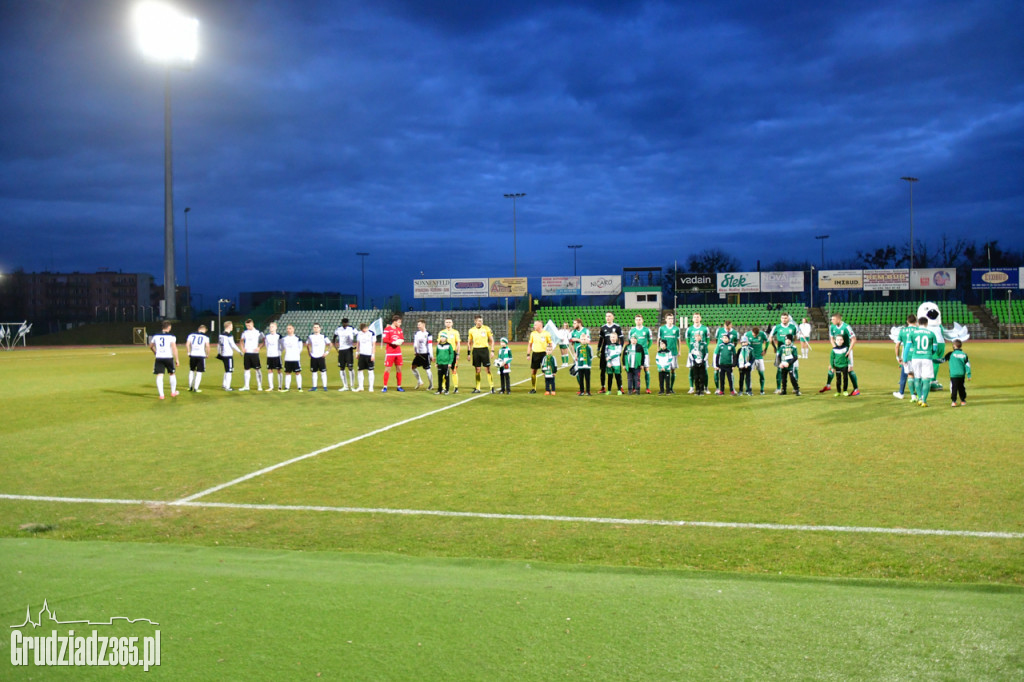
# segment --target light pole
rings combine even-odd
[[[574,268],[573,272],[574,278],[577,274],[577,250],[584,245],[578,244],[573,245],[568,245],[568,248],[573,250]]]
[[[516,200],[527,195],[524,193],[505,193],[504,197],[513,199],[513,276],[517,276],[517,259],[516,236]]]
[[[824,245],[825,241],[831,236],[829,235],[817,235],[814,239],[821,241],[821,269],[824,269]]]
[[[189,319],[192,317],[190,280],[189,261],[188,215],[191,210],[190,206],[184,209],[185,225],[185,254],[186,276],[186,288],[187,292],[186,309]]]
[[[906,181],[907,181],[910,188],[909,194],[910,198],[910,248],[909,269],[913,271],[914,265],[914,234],[913,211],[913,184],[919,181],[919,179],[914,177],[905,176],[900,179]]]
[[[362,282],[362,292],[361,305],[365,310],[365,257],[371,255],[367,252],[358,252],[355,254],[361,258]]]
[[[184,15],[171,6],[159,2],[145,1],[136,6],[133,16],[134,26],[139,47],[146,57],[163,65],[165,70],[164,76],[164,230],[165,252],[164,277],[165,318],[173,320],[176,316],[176,292],[174,266],[173,183],[172,161],[171,67],[189,68],[195,59],[198,47],[198,20]]]
[[[230,303],[230,300],[222,298],[218,300],[218,333],[223,329],[221,320],[222,312],[222,305],[226,303]]]

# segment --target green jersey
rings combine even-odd
[[[686,331],[686,338],[687,346],[692,349],[694,343],[698,332],[701,334],[704,342],[708,342],[710,340],[709,335],[710,334],[709,330],[705,325],[701,324],[702,325],[690,325]]]
[[[799,360],[799,354],[797,346],[790,344],[785,344],[779,347],[778,351],[780,355],[780,362],[787,362],[790,368],[793,368]]]
[[[909,341],[911,359],[932,359],[935,346],[935,337],[932,331],[926,328],[918,327],[912,334]]]
[[[784,325],[781,322],[772,329],[772,340],[776,345],[781,347],[785,342],[787,336],[792,335],[795,340],[798,331],[797,324],[791,319],[789,323]]]
[[[450,365],[454,363],[455,357],[455,348],[450,344],[445,344],[441,345],[438,345],[436,349],[436,363],[439,365]]]
[[[659,351],[656,355],[655,360],[658,371],[663,372],[671,371],[674,358],[672,354],[667,351]]]
[[[841,322],[838,326],[830,323],[829,330],[829,334],[831,338],[838,336],[842,337],[844,341],[844,347],[850,348],[851,344],[851,339],[857,338],[854,332],[845,322]]]
[[[574,351],[578,352],[581,343],[580,338],[585,334],[589,335],[588,328],[582,327],[579,329],[572,329],[570,336],[570,340]]]
[[[666,325],[662,325],[658,331],[658,338],[665,341],[668,351],[675,356],[679,356],[679,342],[681,331],[679,327],[675,325],[670,327]]]
[[[545,377],[549,378],[554,376],[557,371],[557,362],[553,355],[546,355],[541,366],[542,371]]]
[[[588,343],[587,345],[578,344],[575,351],[576,355],[576,364],[578,369],[591,369],[593,357],[592,350]]]
[[[759,331],[756,335],[751,331],[747,331],[744,336],[748,339],[749,346],[751,350],[753,360],[763,360],[764,352],[767,348],[769,344],[769,340],[767,334],[763,331]]]
[[[834,347],[831,349],[830,364],[832,368],[839,369],[845,369],[849,367],[849,352],[850,350],[848,346],[843,346],[841,347]]]
[[[690,364],[693,366],[701,366],[705,364],[708,350],[708,346],[704,339],[690,346],[689,353]]]
[[[613,344],[609,343],[605,348],[606,364],[608,368],[616,368],[621,367],[622,346],[618,344]]]
[[[720,344],[724,341],[730,343],[735,346],[739,341],[739,335],[738,331],[734,329],[728,330],[723,327],[718,329],[716,333],[716,343]]]
[[[500,369],[505,369],[510,367],[512,356],[511,350],[507,345],[499,349],[495,362],[496,366]]]
[[[971,378],[971,369],[968,356],[962,349],[956,349],[947,354],[945,358],[949,366],[949,374],[950,378]]]
[[[646,354],[643,348],[639,343],[627,345],[624,352],[625,366],[628,369],[641,369],[644,365],[644,359]]]
[[[637,338],[637,343],[647,352],[649,349],[653,339],[651,330],[645,326],[631,328],[628,333],[628,338]]]
[[[721,341],[717,344],[715,353],[718,365],[733,365],[735,361],[736,350],[734,345],[733,345],[727,341]]]

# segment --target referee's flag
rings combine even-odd
[[[549,319],[546,325],[544,326],[544,330],[547,331],[551,338],[551,343],[555,345],[559,344],[559,339],[558,328],[553,321]]]

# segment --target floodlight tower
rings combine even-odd
[[[909,269],[913,271],[914,265],[914,238],[913,234],[914,230],[913,215],[913,185],[920,180],[916,177],[904,176],[900,179],[907,182],[909,186],[910,206],[910,236]]]
[[[171,96],[170,77],[172,68],[191,68],[198,51],[198,19],[183,14],[172,6],[159,2],[148,0],[137,5],[133,12],[132,19],[138,46],[147,58],[164,66],[164,162],[165,184],[164,229],[165,250],[164,279],[165,319],[176,318],[176,291],[174,267],[174,240]]]

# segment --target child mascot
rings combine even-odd
[[[951,341],[956,340],[965,341],[971,338],[968,329],[956,321],[952,329],[946,329],[942,327],[942,319],[941,312],[937,304],[929,301],[921,304],[917,311],[917,319],[924,318],[928,320],[927,329],[932,332],[935,337],[933,364],[935,372],[934,376],[938,378],[938,366],[945,358],[945,344],[947,340]],[[899,328],[893,327],[890,331],[890,339],[897,343],[899,342]],[[942,386],[933,379],[932,390],[941,390]]]

